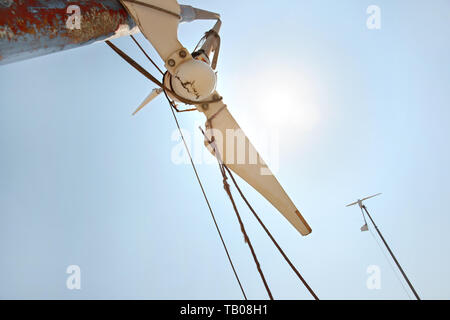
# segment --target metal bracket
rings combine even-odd
[[[165,62],[165,66],[167,70],[168,70],[170,74],[174,74],[175,71],[179,65],[186,61],[191,60],[193,59],[191,55],[187,49],[183,47],[183,48],[176,51],[172,54],[169,57]]]

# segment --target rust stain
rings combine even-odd
[[[108,10],[101,11],[96,7],[90,7],[87,11],[82,8],[81,29],[67,30],[67,37],[71,39],[75,43],[80,43],[88,41],[117,30],[121,24],[126,24],[127,14],[123,15],[119,12]]]
[[[37,40],[41,37],[47,37],[51,39],[58,37],[66,38],[69,43],[82,43],[113,32],[117,30],[121,24],[127,24],[128,14],[124,8],[118,10],[109,8],[100,1],[73,1],[62,2],[67,6],[59,8],[52,8],[44,3],[48,1],[28,0],[17,0],[8,8],[0,9],[0,39],[6,38],[10,41],[17,41],[17,38],[23,36],[31,36]],[[80,7],[81,11],[81,30],[68,30],[66,27],[66,22],[70,15],[66,12],[69,5],[76,5]]]

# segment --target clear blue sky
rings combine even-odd
[[[221,13],[223,22],[218,89],[240,124],[253,141],[263,132],[275,132],[280,136],[278,178],[313,228],[311,236],[301,237],[265,200],[247,186],[243,187],[257,211],[321,299],[409,299],[370,233],[358,231],[363,222],[358,208],[344,207],[357,198],[383,191],[383,195],[366,203],[422,298],[450,299],[450,219],[448,205],[450,182],[450,3],[445,0],[423,1],[199,1],[184,1],[189,4]],[[36,298],[241,299],[241,294],[235,281],[190,166],[173,164],[170,151],[179,143],[171,139],[176,125],[162,96],[134,118],[129,115],[152,88],[151,84],[114,54],[105,44],[98,44],[0,67],[0,298]],[[249,298],[267,298],[223,187],[216,165],[202,164],[198,168]],[[310,297],[243,205],[238,203],[275,299],[306,299]],[[199,22],[180,26],[181,42],[191,49],[212,23]],[[373,3],[381,8],[382,30],[366,29],[366,8]],[[70,291],[65,286],[69,264],[81,266],[81,291]],[[381,267],[381,290],[366,289],[367,269],[371,264]],[[153,71],[128,37],[114,42]],[[200,113],[180,115],[182,126],[193,132],[204,119]],[[193,137],[192,147],[201,149],[202,139]]]

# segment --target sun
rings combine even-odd
[[[245,79],[246,92],[251,92],[251,96],[247,97],[248,103],[252,104],[253,115],[261,125],[268,128],[281,130],[283,132],[299,132],[310,131],[314,129],[318,123],[320,119],[317,91],[305,78],[292,71],[286,71],[279,68],[274,68],[267,70],[263,70],[249,79]],[[269,81],[266,79],[277,79],[277,81]]]

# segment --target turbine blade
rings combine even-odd
[[[374,195],[361,199],[363,200],[360,201],[364,201],[372,198],[378,196],[382,194],[383,193],[379,193]]]
[[[348,207],[358,204],[358,201],[355,202],[347,205],[345,206]]]
[[[163,90],[160,88],[156,88],[151,91],[151,92],[139,106],[132,114],[133,116],[135,115],[149,103],[160,94]]]
[[[178,27],[181,17],[181,11],[180,6],[176,0],[142,0],[138,1],[126,0],[120,0],[122,4],[128,11],[139,27],[142,33],[151,43],[165,63],[175,53],[184,48],[177,38]]]
[[[224,164],[244,180],[263,196],[290,222],[292,226],[304,236],[308,235],[312,231],[310,227],[278,181],[262,159],[241,129],[222,101],[210,103],[207,108],[201,105],[196,106],[198,110],[204,113],[208,120],[206,125],[207,129],[205,134],[209,140],[213,139],[215,150],[207,143],[209,151],[215,155],[219,153],[220,158]],[[235,145],[236,137],[239,145]],[[214,96],[219,96],[216,92]]]

